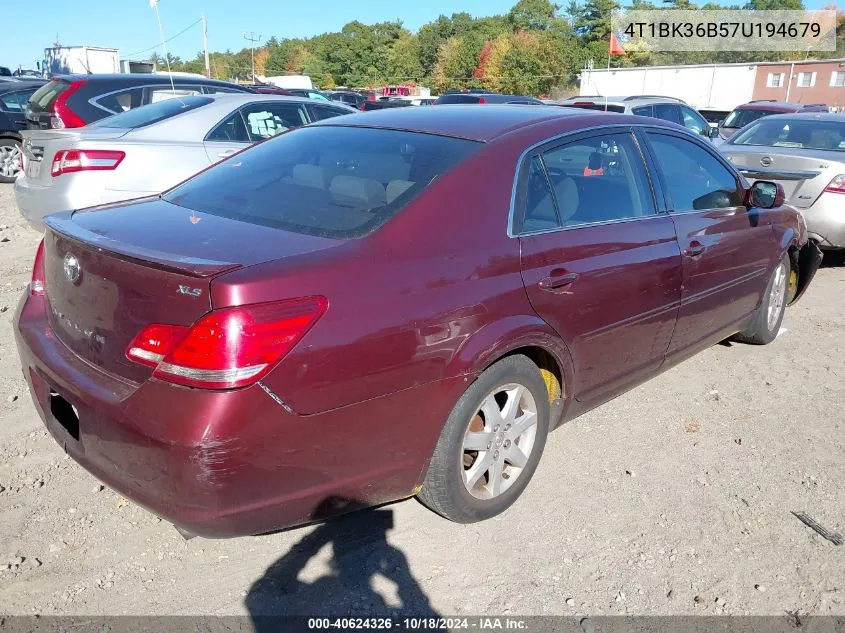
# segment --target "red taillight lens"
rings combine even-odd
[[[31,296],[43,296],[45,293],[45,281],[44,258],[44,242],[42,238],[37,249],[32,272],[31,281],[29,287],[29,292]]]
[[[825,189],[824,192],[841,193],[845,193],[845,174],[840,174],[835,177],[832,180]]]
[[[486,99],[483,97],[479,97],[479,99],[478,103],[480,104],[484,104],[486,103]]]
[[[309,297],[284,301],[223,309],[210,312],[190,328],[156,324],[147,327],[133,340],[125,354],[131,360],[155,367],[153,377],[186,386],[221,389],[242,387],[255,382],[265,375],[289,352],[324,313],[329,303],[324,297]]]
[[[63,91],[58,96],[54,101],[52,108],[51,127],[57,129],[83,127],[87,123],[82,119],[69,107],[67,102],[69,98],[85,84],[87,80],[79,80],[73,82]]]
[[[64,174],[84,171],[99,171],[116,169],[125,157],[125,152],[110,150],[61,150],[55,154],[50,174],[54,177]]]

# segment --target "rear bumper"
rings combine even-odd
[[[57,340],[47,324],[44,297],[23,297],[16,313],[16,337],[23,371],[38,411],[51,435],[73,459],[113,489],[187,531],[207,537],[227,537],[267,532],[322,519],[342,508],[381,504],[412,495],[421,478],[447,415],[467,383],[461,377],[418,387],[325,413],[301,416],[286,410],[258,385],[231,391],[209,391],[183,388],[152,379],[140,384],[127,383],[86,363]],[[51,405],[57,402],[68,402],[78,410],[78,430],[69,429]]]
[[[808,234],[823,247],[830,248],[845,248],[845,194],[824,192],[811,207],[800,210],[804,216],[806,221]]]

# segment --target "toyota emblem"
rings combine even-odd
[[[772,158],[768,156],[763,156],[765,157],[761,158],[760,163],[763,167],[767,167],[771,166],[772,162]]]
[[[81,267],[78,258],[68,253],[64,258],[63,265],[64,274],[69,281],[74,284],[78,282],[81,276]]]

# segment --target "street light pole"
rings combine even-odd
[[[255,43],[256,42],[260,41],[262,37],[260,34],[257,37],[253,31],[248,34],[244,31],[243,36],[247,41],[250,41],[251,45],[252,78],[253,84],[256,80],[255,75],[254,47]]]

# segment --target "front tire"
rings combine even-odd
[[[749,326],[735,337],[738,341],[746,343],[760,345],[768,344],[775,340],[780,329],[784,316],[788,293],[790,276],[792,271],[789,258],[785,255],[773,272],[767,285],[763,299],[755,313]]]
[[[544,448],[549,428],[549,395],[537,365],[523,355],[513,355],[500,360],[485,370],[461,397],[450,414],[436,446],[418,499],[430,509],[455,522],[470,523],[490,518],[504,511],[521,495],[536,469]]]
[[[13,183],[21,169],[22,146],[18,140],[6,137],[0,138],[0,183]]]

